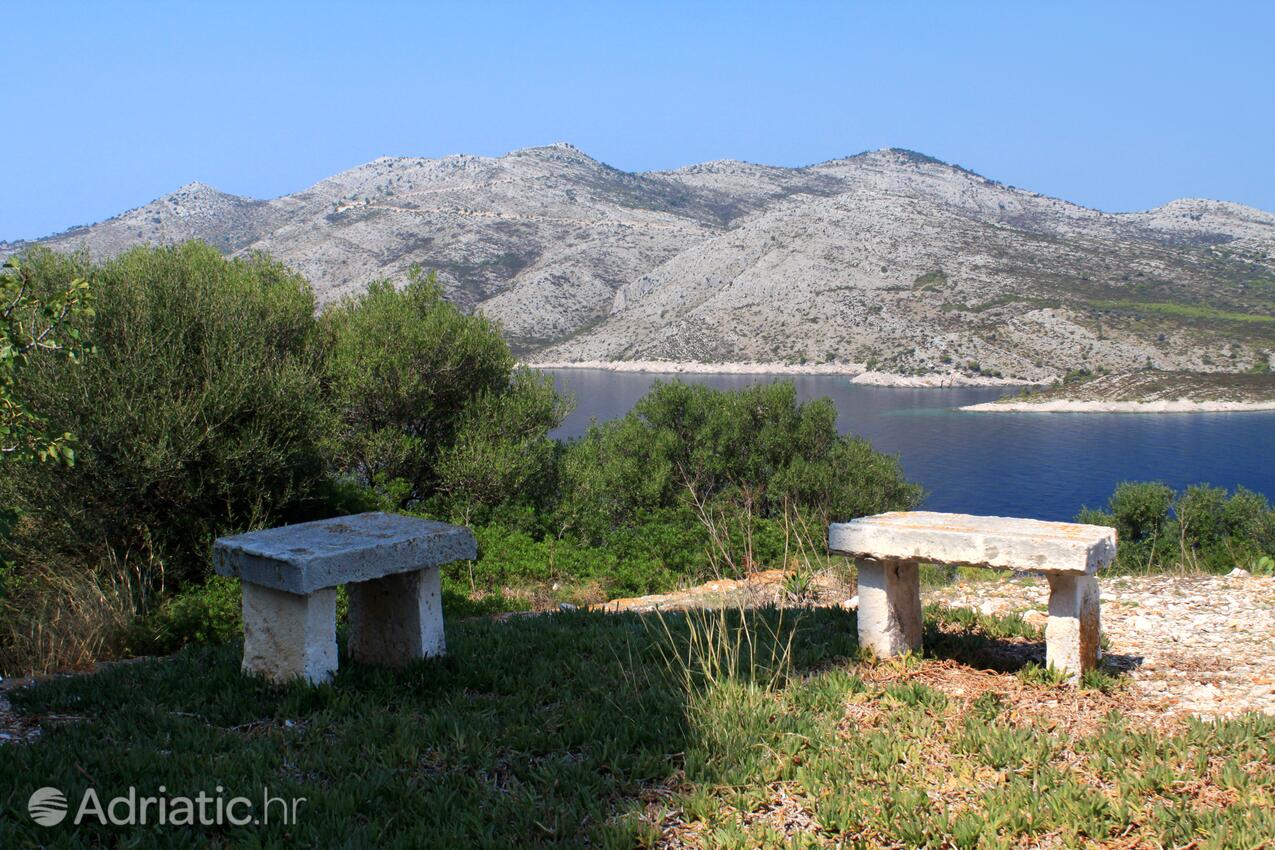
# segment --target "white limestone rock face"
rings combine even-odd
[[[281,684],[300,677],[313,685],[329,682],[337,670],[338,662],[335,625],[336,611],[336,592],[334,588],[322,589],[304,596],[249,583],[243,583],[244,654],[242,668],[245,673],[262,676]]]
[[[1114,560],[1116,551],[1116,530],[1107,527],[1026,519],[914,511],[887,513],[830,525],[829,547],[832,551],[857,556],[916,560],[925,562],[977,566],[1024,571],[1066,572],[1087,575],[1107,566]]]
[[[1246,285],[1275,273],[1275,214],[1235,204],[1186,199],[1147,212],[1110,214],[1005,185],[913,152],[889,148],[796,169],[718,160],[665,172],[628,173],[594,160],[568,144],[554,144],[491,157],[379,158],[272,201],[236,197],[196,183],[114,218],[39,240],[57,251],[87,250],[98,260],[141,244],[176,244],[197,237],[232,255],[263,251],[310,279],[321,304],[363,291],[373,280],[407,281],[413,267],[435,271],[447,297],[460,307],[495,319],[521,351],[540,362],[636,360],[704,363],[829,363],[864,366],[871,357],[892,380],[946,376],[958,364],[1031,382],[1057,378],[1061,364],[1085,363],[1118,371],[1140,368],[1150,357],[1160,369],[1212,371],[1227,335],[1158,321],[1092,323],[1091,298],[1122,298],[1121,290],[1151,280],[1165,284],[1165,299],[1191,304],[1202,298],[1246,302]],[[1225,368],[1242,370],[1258,363],[1266,346],[1243,346]],[[0,243],[0,256],[27,248],[26,243]],[[977,328],[995,326],[994,339]]]

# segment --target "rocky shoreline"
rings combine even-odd
[[[1211,373],[1140,370],[1136,372],[1098,375],[1077,380],[1070,375],[1057,385],[1028,395],[965,406],[962,410],[977,412],[1092,413],[1190,413],[1275,411],[1275,376],[1267,373]]]
[[[1126,413],[1135,414],[1180,413],[1251,412],[1275,411],[1275,401],[1196,401],[1187,399],[1144,401],[1102,401],[1053,399],[1038,401],[996,401],[964,406],[959,410],[973,412],[1084,413]]]
[[[704,363],[689,361],[607,361],[594,360],[590,361],[552,361],[523,363],[527,367],[541,369],[589,369],[628,373],[680,374],[765,375],[823,375],[848,377],[853,384],[889,387],[931,388],[1000,386],[1011,387],[1035,385],[1025,380],[968,375],[957,372],[923,375],[905,375],[869,370],[862,365],[852,364],[798,364],[755,362]]]

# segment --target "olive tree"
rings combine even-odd
[[[542,499],[551,482],[555,443],[546,436],[568,409],[546,378],[519,369],[496,324],[481,316],[465,314],[446,301],[434,276],[414,273],[402,289],[385,280],[371,285],[367,291],[331,306],[322,315],[326,351],[326,380],[339,421],[329,453],[339,472],[372,489],[383,506],[395,508],[407,507],[468,522],[515,503],[530,504]]]

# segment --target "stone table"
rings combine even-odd
[[[406,516],[375,512],[286,526],[217,539],[213,548],[213,563],[218,574],[239,577],[243,584],[244,652],[242,670],[280,682],[300,677],[314,684],[330,680],[337,668],[336,630],[336,587],[346,584],[349,597],[349,653],[355,661],[398,666],[414,659],[442,654],[445,650],[439,565],[476,557],[476,543],[469,529]]]
[[[1046,633],[1047,664],[1076,677],[1097,665],[1100,639],[1100,601],[1095,573],[1115,560],[1116,531],[1109,527],[1025,519],[916,511],[887,513],[830,525],[829,550],[852,556],[858,564],[859,598],[858,621],[860,644],[881,657],[891,657],[921,647],[922,626],[919,575],[919,563],[977,566],[1045,575],[1050,587]]]

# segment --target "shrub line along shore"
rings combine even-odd
[[[668,374],[821,375],[850,377],[851,383],[876,386],[926,388],[981,386],[1034,386],[1040,383],[1017,379],[967,375],[957,372],[913,376],[869,370],[861,365],[849,364],[803,364],[736,362],[707,363],[688,361],[639,360],[623,361],[594,361],[526,362],[519,364],[536,369],[592,369],[618,372]]]

